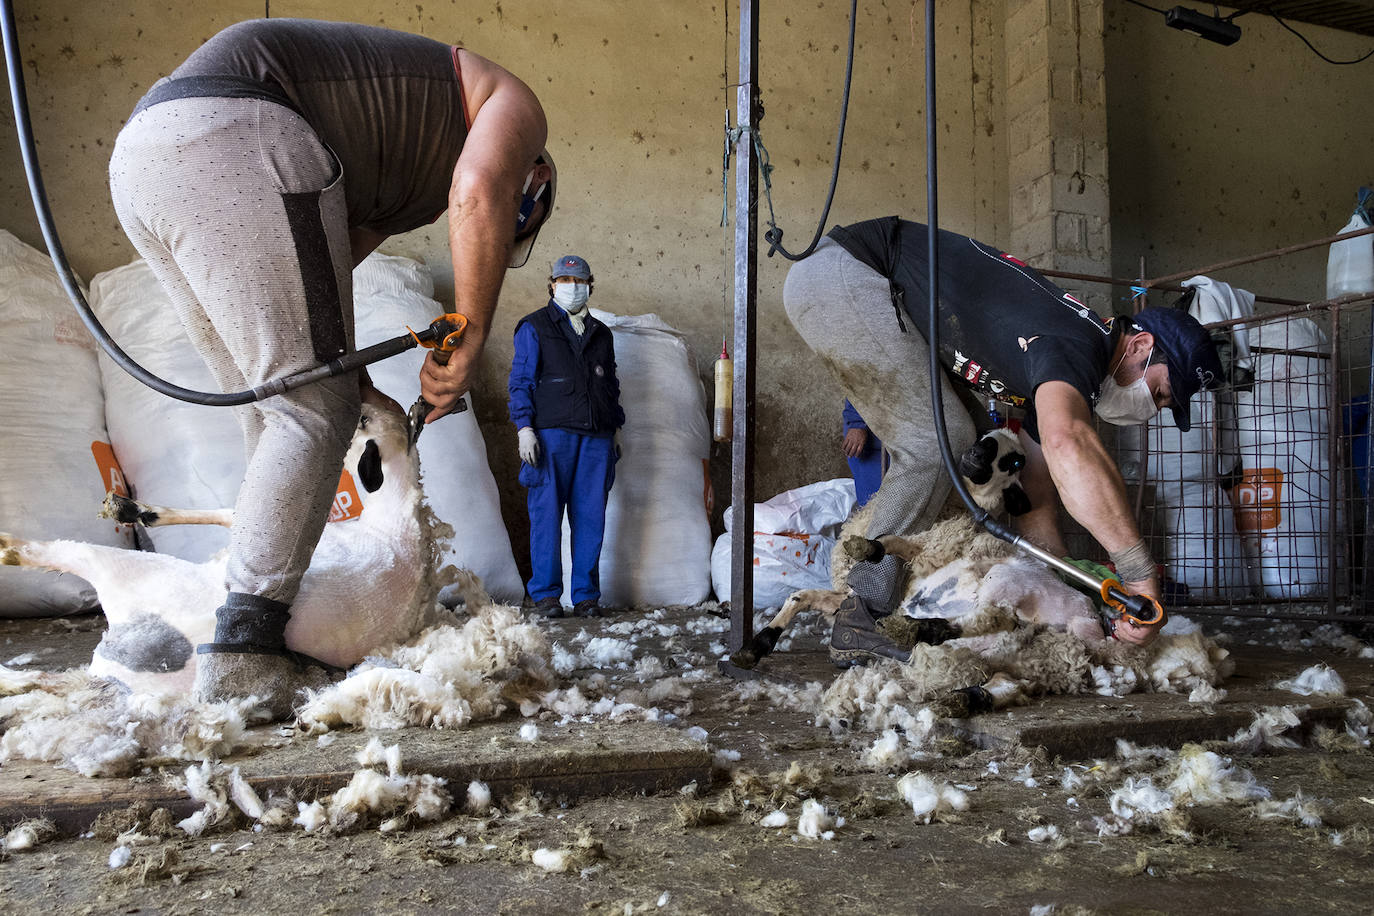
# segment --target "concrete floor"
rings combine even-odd
[[[1052,697],[1026,707],[956,723],[965,743],[921,767],[973,790],[971,811],[920,825],[894,796],[891,776],[864,771],[857,758],[873,735],[833,736],[802,713],[738,699],[734,682],[717,675],[697,687],[689,711],[674,722],[541,722],[539,743],[520,741],[518,717],[451,732],[410,729],[381,735],[387,744],[401,743],[408,770],[447,777],[455,786],[480,777],[500,801],[531,787],[546,801],[538,814],[512,812],[479,823],[462,816],[388,837],[372,831],[329,837],[253,829],[243,822],[194,839],[173,832],[138,853],[142,878],[108,868],[112,834],[57,840],[0,868],[1,909],[54,899],[57,912],[145,911],[496,912],[804,912],[819,895],[841,912],[1025,912],[1030,906],[1056,904],[1059,912],[1350,912],[1374,899],[1370,831],[1374,820],[1374,760],[1367,749],[1334,751],[1313,746],[1243,760],[1281,798],[1298,791],[1325,801],[1325,822],[1316,830],[1266,822],[1239,808],[1191,811],[1189,839],[1159,831],[1106,839],[1096,836],[1087,812],[1105,810],[1105,790],[1075,800],[1055,784],[1063,767],[1112,755],[1116,739],[1175,747],[1192,740],[1218,747],[1265,706],[1297,707],[1306,725],[1339,724],[1351,699],[1298,698],[1271,685],[1321,659],[1343,674],[1350,698],[1374,696],[1374,663],[1322,648],[1287,649],[1235,639],[1231,649],[1238,663],[1224,703],[1209,711],[1169,694]],[[15,761],[0,767],[0,811],[6,826],[24,815],[47,813],[72,837],[105,812],[136,818],[162,806],[179,818],[194,806],[159,779],[88,780],[48,765]],[[346,782],[366,732],[343,732],[328,749],[303,736],[236,761],[259,789],[289,785],[303,798]],[[0,622],[0,662],[30,656],[31,666],[52,669],[84,663],[101,632],[98,616],[71,620]],[[755,824],[764,811],[733,788],[742,772],[774,775],[784,808],[809,793],[849,819],[832,843],[802,840],[789,830],[767,832]],[[785,680],[800,682],[832,677],[815,626],[763,666]],[[574,847],[578,835],[595,836],[599,852],[570,874],[547,874],[529,862],[536,846]],[[781,772],[794,764],[825,777],[802,792],[782,788]],[[548,621],[551,639],[566,640],[597,622]],[[1061,840],[1041,845],[1025,838],[1033,825],[1060,824]],[[710,733],[709,746],[685,735],[693,724]],[[701,615],[702,609],[676,609],[674,619]],[[694,782],[699,798],[678,793]]]

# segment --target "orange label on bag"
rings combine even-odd
[[[107,493],[112,492],[120,496],[126,497],[130,495],[124,475],[115,456],[111,444],[97,440],[91,443],[91,450],[101,476],[102,484]]]
[[[1242,531],[1259,531],[1275,529],[1281,524],[1281,493],[1283,481],[1283,472],[1274,468],[1245,469],[1243,479],[1237,484],[1232,493],[1233,507],[1237,528]]]
[[[329,515],[328,522],[337,522],[349,520],[359,517],[362,513],[363,507],[356,486],[350,473],[346,469],[342,473]]]

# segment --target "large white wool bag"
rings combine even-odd
[[[102,352],[99,367],[106,392],[105,418],[116,454],[137,499],[146,503],[184,509],[219,509],[233,506],[246,468],[242,432],[234,409],[191,404],[154,391],[124,371]],[[189,339],[170,302],[147,262],[140,260],[96,275],[91,282],[91,305],[103,326],[130,357],[158,377],[181,387],[204,392],[220,392],[219,386]],[[146,532],[154,550],[194,562],[202,562],[229,545],[229,529],[212,525],[182,525],[152,528]]]
[[[446,416],[427,426],[418,441],[424,495],[438,519],[453,529],[441,561],[479,575],[490,596],[499,601],[518,604],[525,592],[501,513],[499,493],[488,463],[485,442],[471,406],[467,411]],[[373,253],[354,272],[356,345],[360,349],[405,333],[407,326],[419,332],[446,309],[433,299],[434,287],[429,267],[412,259]],[[408,409],[420,395],[418,375],[427,351],[417,348],[368,367],[369,374],[376,388]]]
[[[0,443],[0,530],[28,539],[65,538],[118,547],[131,546],[131,532],[96,517],[108,485],[117,484],[118,469],[111,462],[103,412],[103,398],[95,344],[71,304],[48,257],[0,229],[0,424],[6,429]],[[55,616],[92,610],[98,605],[94,588],[76,576],[0,566],[0,617]]]
[[[591,313],[609,327],[613,335],[621,404],[627,420],[618,437],[623,451],[608,500],[603,546],[599,563],[602,603],[612,607],[687,605],[703,602],[710,594],[711,538],[704,498],[711,438],[705,395],[694,359],[684,337],[656,315],[623,316],[593,309]],[[571,538],[566,519],[563,528],[564,601],[571,600]]]
[[[1261,324],[1250,332],[1250,347],[1256,351],[1254,390],[1237,394],[1237,419],[1244,477],[1234,490],[1236,522],[1252,565],[1258,567],[1264,595],[1275,598],[1308,598],[1325,594],[1329,587],[1331,473],[1328,448],[1330,345],[1321,328],[1306,318]]]

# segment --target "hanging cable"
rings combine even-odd
[[[1374,48],[1359,57],[1348,60],[1336,60],[1327,56],[1320,51],[1304,36],[1286,22],[1268,7],[1263,10],[1285,29],[1297,37],[1315,54],[1324,61],[1334,65],[1351,65],[1360,63],[1374,56]]]
[[[765,194],[769,209],[768,229],[764,234],[764,238],[769,244],[768,257],[772,257],[775,252],[779,252],[789,260],[798,261],[807,257],[814,251],[824,231],[833,200],[838,180],[852,78],[857,12],[857,0],[851,0],[849,19],[848,48],[841,107],[834,152],[830,182],[824,207],[813,238],[805,250],[797,254],[789,253],[782,245],[783,230],[776,224],[772,201],[770,176],[772,167],[768,162],[767,153],[755,134],[755,147],[759,152],[759,169],[765,183]]]

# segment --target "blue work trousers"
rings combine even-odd
[[[610,436],[596,436],[555,428],[535,429],[540,445],[539,465],[534,467],[522,463],[518,481],[527,488],[532,576],[526,587],[533,601],[562,595],[561,531],[563,515],[566,508],[571,535],[571,603],[600,599],[599,559],[603,541],[607,497],[614,479],[614,439]]]

